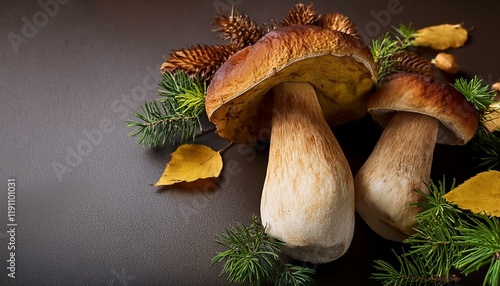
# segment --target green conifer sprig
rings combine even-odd
[[[495,217],[490,217],[486,215],[477,215],[472,217],[463,225],[458,228],[458,235],[453,238],[459,244],[464,246],[464,250],[458,253],[458,259],[455,263],[455,267],[463,273],[467,275],[479,270],[483,267],[488,266],[488,270],[485,276],[484,285],[491,285],[493,286],[500,285],[500,219]]]
[[[461,279],[456,275],[466,276],[487,266],[487,273],[484,278],[483,286],[497,286],[500,280],[500,218],[474,214],[462,211],[455,206],[448,203],[443,197],[448,190],[445,185],[444,177],[438,186],[432,183],[429,187],[430,195],[423,194],[427,199],[417,205],[426,208],[416,216],[419,223],[416,229],[416,233],[404,241],[405,250],[400,254],[395,254],[398,260],[399,268],[383,260],[375,260],[374,269],[378,271],[373,273],[371,278],[380,282],[384,285],[444,285],[457,282]]]
[[[136,129],[128,134],[130,136],[139,136],[136,143],[151,147],[160,146],[167,142],[172,143],[177,141],[183,142],[194,139],[198,130],[202,128],[201,123],[201,115],[204,114],[205,108],[206,83],[197,78],[190,77],[184,72],[177,71],[175,72],[167,72],[162,75],[162,80],[158,83],[161,88],[158,92],[158,96],[157,100],[147,101],[140,105],[140,111],[131,114],[140,120],[126,120],[128,126]]]
[[[383,33],[380,37],[373,39],[369,47],[378,71],[378,80],[379,86],[383,84],[385,78],[395,71],[391,67],[400,60],[394,58],[393,56],[402,52],[407,48],[412,45],[412,40],[415,38],[416,32],[411,26],[411,24],[407,25],[401,24],[397,27],[393,27],[394,31],[393,33]]]
[[[247,226],[241,224],[228,228],[225,233],[219,234],[216,239],[216,243],[227,249],[217,253],[212,259],[212,264],[220,263],[224,263],[221,273],[227,275],[228,282],[242,284],[247,283],[252,286],[263,285],[266,283],[271,283],[271,285],[303,286],[315,284],[312,276],[316,272],[312,269],[290,264],[285,264],[280,257],[281,250],[285,243],[266,234],[265,228],[260,222],[257,216],[253,215],[251,225]]]
[[[473,155],[472,159],[476,162],[475,167],[480,169],[493,170],[500,170],[500,131],[490,132],[485,126],[485,124],[488,120],[489,113],[491,112],[490,105],[495,102],[496,91],[492,89],[476,76],[474,76],[470,81],[463,78],[458,78],[452,86],[460,92],[475,108],[478,112],[479,120],[480,123],[475,135],[470,144]]]
[[[462,212],[458,209],[450,205],[443,197],[446,191],[446,187],[445,178],[437,184],[432,183],[428,188],[431,194],[428,194],[418,191],[425,199],[416,205],[424,208],[424,210],[416,216],[416,220],[419,225],[414,234],[403,242],[410,246],[408,253],[402,256],[413,255],[423,260],[425,264],[426,273],[431,277],[450,277],[450,271],[452,268],[453,259],[457,252],[461,250],[460,246],[453,242],[452,237],[457,234],[456,226],[463,224],[459,216]],[[456,182],[453,182],[450,189],[454,188]]]
[[[484,127],[480,127],[480,131],[478,131],[476,136],[472,139],[471,144],[471,148],[474,152],[473,161],[476,162],[475,166],[480,169],[491,170],[500,170],[500,131],[488,132],[490,131],[484,130]]]
[[[374,268],[379,271],[372,274],[370,278],[379,282],[384,286],[394,286],[396,285],[415,286],[445,285],[447,283],[452,283],[460,281],[460,278],[452,274],[440,276],[434,276],[427,272],[429,264],[417,253],[406,253],[403,255],[397,255],[395,252],[398,262],[399,268],[394,267],[393,265],[383,260],[375,260]]]
[[[397,41],[400,43],[402,49],[405,49],[413,45],[413,40],[415,39],[416,35],[417,34],[415,29],[413,28],[411,23],[407,25],[401,24],[397,27],[393,27]]]
[[[463,94],[466,99],[473,104],[476,109],[477,110],[482,113],[486,112],[491,103],[495,103],[494,97],[496,96],[496,92],[494,90],[490,89],[488,85],[483,84],[482,80],[475,76],[471,80],[467,80],[463,78],[458,78],[453,85],[459,92]]]
[[[163,89],[159,89],[157,96],[159,96],[158,101],[169,101],[176,106],[176,110],[178,113],[199,115],[203,113],[204,111],[206,88],[206,82],[202,81],[198,78],[189,76],[186,73],[177,71],[173,73],[166,73],[162,74],[162,80],[158,83]]]

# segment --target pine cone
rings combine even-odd
[[[282,26],[303,25],[315,25],[320,17],[319,13],[312,7],[312,4],[307,5],[301,4],[296,4],[293,8],[289,10],[287,14],[283,19],[281,23]]]
[[[233,6],[230,16],[221,10],[215,18],[213,25],[220,27],[213,32],[219,32],[222,39],[229,40],[230,44],[238,46],[240,48],[253,44],[263,36],[263,32],[253,20],[247,15],[243,13],[239,13]]]
[[[273,19],[269,22],[271,23],[264,23],[263,22],[261,31],[262,29],[263,34],[266,34],[271,31],[274,30],[279,27],[279,23],[275,20]]]
[[[318,25],[324,28],[328,29],[335,30],[348,34],[357,38],[357,39],[361,39],[358,34],[357,29],[353,22],[346,16],[339,13],[331,13],[322,15],[318,23]]]
[[[399,72],[405,72],[416,73],[424,76],[435,77],[435,73],[431,61],[413,52],[402,52],[391,56],[391,60],[397,60],[391,67],[394,71]]]
[[[196,45],[184,49],[180,49],[172,52],[170,55],[161,66],[160,70],[162,73],[175,71],[176,69],[184,72],[191,76],[197,76],[204,80],[209,81],[213,76],[219,67],[234,53],[240,49],[234,45]]]

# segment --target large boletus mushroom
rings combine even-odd
[[[435,144],[463,145],[472,138],[478,126],[478,115],[474,107],[467,101],[465,97],[449,84],[427,77],[415,74],[398,74],[385,84],[369,99],[368,110],[376,121],[385,128],[374,149],[355,177],[356,201],[356,210],[370,227],[384,238],[395,241],[402,241],[414,232],[415,218],[420,209],[411,205],[421,200],[422,196],[416,190],[428,193],[433,155]]]
[[[233,142],[246,143],[261,139],[263,134],[270,134],[270,146],[267,172],[261,200],[261,218],[267,232],[287,243],[285,253],[295,259],[317,263],[325,263],[336,259],[346,252],[350,244],[354,228],[354,187],[352,174],[347,161],[328,124],[342,124],[359,118],[366,114],[367,99],[376,83],[376,70],[370,51],[360,40],[348,34],[315,26],[297,25],[271,31],[253,45],[243,49],[228,59],[216,73],[208,88],[206,100],[206,109],[209,119],[216,124],[219,135]]]

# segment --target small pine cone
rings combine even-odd
[[[353,22],[346,16],[339,13],[330,13],[328,14],[322,15],[318,23],[318,25],[322,27],[327,29],[336,30],[353,36],[358,39],[361,39],[358,34],[357,29]]]
[[[230,16],[221,10],[215,18],[213,24],[216,26],[221,27],[213,31],[220,33],[220,38],[227,40],[233,45],[235,45],[241,48],[253,44],[263,36],[263,32],[253,20],[247,15],[243,13],[239,13],[233,6]]]
[[[307,5],[301,4],[296,4],[293,8],[289,10],[287,14],[284,18],[281,23],[282,26],[303,25],[315,25],[320,18],[319,14],[312,6],[312,4]]]
[[[261,31],[264,33],[262,34],[267,34],[269,32],[278,28],[279,26],[278,22],[276,20],[272,19],[269,23],[263,23],[262,26]]]
[[[391,57],[391,60],[398,60],[392,65],[392,69],[398,72],[403,72],[416,73],[425,76],[431,77],[435,77],[435,75],[431,61],[413,52],[406,52],[408,51],[396,54]]]
[[[179,70],[184,72],[191,76],[197,76],[204,80],[209,81],[213,76],[219,67],[233,54],[238,51],[238,47],[231,45],[195,45],[197,46],[192,46],[185,49],[180,49],[172,52],[170,55],[161,66],[160,71],[163,73]]]

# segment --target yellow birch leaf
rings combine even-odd
[[[443,196],[449,202],[455,204],[462,209],[469,210],[477,214],[485,214],[500,217],[500,172],[492,170],[480,173],[466,181]]]
[[[436,50],[445,50],[451,48],[457,48],[463,46],[467,40],[468,36],[468,31],[460,24],[440,24],[442,25],[431,26],[420,29],[416,31],[416,36],[412,43],[418,46],[428,47],[432,48]]]
[[[212,150],[212,149],[206,146],[197,144],[183,144],[176,151],[171,154],[173,159],[168,163],[164,172],[157,183],[153,184],[153,186],[164,186],[171,185],[182,182],[192,182],[201,179],[218,177],[222,169],[223,164],[220,152]]]

